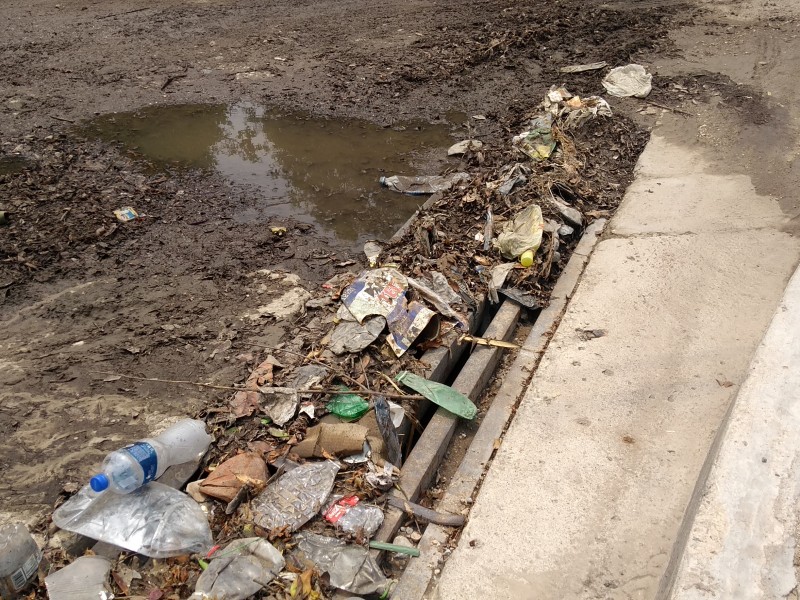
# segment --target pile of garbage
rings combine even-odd
[[[199,420],[185,419],[158,435],[111,453],[90,482],[56,509],[52,521],[58,528],[122,548],[118,560],[88,555],[63,566],[54,563],[44,582],[50,598],[109,598],[118,591],[127,596],[234,600],[260,594],[277,598],[327,598],[335,588],[361,596],[388,597],[393,583],[376,560],[375,548],[414,557],[420,553],[410,544],[386,544],[373,540],[382,524],[390,490],[396,489],[400,471],[419,428],[419,403],[431,402],[464,419],[474,419],[479,411],[472,401],[447,385],[428,380],[421,354],[432,348],[481,339],[470,335],[482,306],[508,299],[532,310],[543,306],[565,256],[592,215],[581,206],[580,162],[569,134],[590,121],[613,116],[607,102],[598,96],[580,97],[554,85],[520,132],[503,148],[492,150],[478,140],[463,140],[448,151],[462,158],[471,171],[433,177],[387,177],[380,182],[398,192],[431,196],[410,226],[389,243],[370,242],[364,247],[367,269],[336,275],[306,300],[296,327],[314,335],[298,336],[276,347],[254,346],[243,358],[255,365],[246,381],[220,404],[207,407]],[[42,554],[25,539],[10,575],[10,598],[29,585]],[[202,476],[180,490],[156,481],[169,466],[199,463]],[[26,532],[15,531],[8,538],[25,538]]]

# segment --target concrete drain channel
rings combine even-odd
[[[550,304],[539,313],[483,418],[461,462],[434,510],[441,523],[461,521],[480,483],[516,407],[532,378],[535,369],[565,310],[606,221],[602,219],[587,227],[552,291]],[[431,416],[403,464],[398,484],[388,495],[383,524],[373,538],[380,542],[391,542],[409,517],[421,524],[427,523],[418,544],[420,556],[409,561],[392,593],[392,597],[407,600],[422,599],[444,562],[446,545],[458,528],[433,522],[423,517],[410,517],[412,507],[431,484],[447,452],[459,418],[440,406]],[[451,386],[475,402],[492,379],[502,357],[503,347],[478,346],[463,360],[469,346],[454,339],[450,343],[427,351],[420,360],[429,366],[426,372],[428,379],[439,382],[452,381]],[[513,338],[523,309],[519,304],[506,300],[501,304],[483,333],[485,338],[508,341]],[[197,475],[198,465],[193,463],[170,467],[158,481],[181,489]],[[124,551],[117,546],[80,537],[68,550],[73,554],[81,554],[90,546],[97,555],[114,559]],[[473,332],[488,311],[483,304],[472,318]],[[417,417],[423,416],[432,408],[429,402],[418,404]],[[380,558],[381,550],[372,550],[374,556]],[[413,216],[398,235],[414,220]]]

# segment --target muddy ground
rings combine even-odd
[[[244,380],[258,357],[252,345],[274,346],[284,339],[313,335],[284,320],[249,317],[259,306],[280,295],[287,284],[258,270],[294,272],[309,290],[361,260],[350,244],[339,243],[305,223],[281,219],[289,231],[279,236],[270,231],[271,219],[243,224],[232,219],[233,211],[258,203],[257,195],[208,172],[155,172],[117,147],[82,137],[74,127],[95,116],[157,104],[253,101],[331,118],[360,117],[388,127],[412,119],[453,123],[453,114],[486,116],[472,131],[488,144],[503,144],[552,83],[563,83],[581,95],[602,94],[601,74],[560,75],[559,66],[604,60],[613,65],[664,58],[672,61],[669,75],[656,80],[651,102],[611,99],[615,119],[588,128],[576,138],[597,209],[609,213],[621,199],[649,127],[662,107],[719,102],[747,118],[763,105],[724,78],[696,79],[706,71],[701,63],[675,68],[680,53],[669,33],[703,15],[694,5],[674,2],[423,2],[282,2],[9,0],[0,10],[5,35],[0,42],[0,156],[25,159],[22,171],[9,161],[0,162],[0,210],[9,210],[10,226],[0,227],[0,388],[0,506],[6,515],[48,514],[65,485],[83,482],[105,453],[150,431],[168,417],[193,414],[210,404],[223,404],[228,392],[116,378],[118,374],[234,385]],[[711,20],[695,36],[734,41],[727,22]],[[149,218],[118,224],[110,212],[122,205],[135,206]],[[791,22],[768,24],[788,33]]]

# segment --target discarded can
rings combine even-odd
[[[19,593],[31,583],[38,569],[42,556],[41,552],[25,526],[17,523],[0,526],[0,598],[7,599],[13,599],[19,597]]]

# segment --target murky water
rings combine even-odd
[[[107,140],[118,142],[162,167],[196,168],[214,170],[238,184],[247,184],[258,190],[261,200],[257,206],[239,210],[233,216],[238,221],[255,222],[287,217],[317,225],[321,231],[356,244],[371,238],[385,239],[391,236],[424,199],[400,195],[381,188],[378,182],[380,176],[398,173],[417,174],[426,167],[436,174],[443,167],[431,158],[444,157],[447,146],[453,142],[449,125],[418,124],[388,129],[357,120],[326,120],[282,113],[246,103],[231,105],[190,105],[148,108],[137,112],[102,116],[90,124],[87,132]]]

